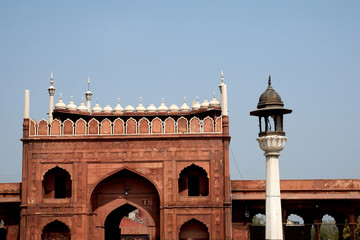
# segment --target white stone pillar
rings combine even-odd
[[[30,102],[29,94],[29,90],[25,90],[24,97],[24,119],[29,119],[30,117],[30,105],[29,100]]]
[[[54,101],[55,87],[53,85],[54,81],[53,83],[53,73],[51,73],[50,87],[47,89],[49,93],[49,123],[51,123],[53,119],[53,113]]]
[[[283,238],[282,214],[281,203],[280,188],[279,165],[279,161],[280,151],[282,151],[287,140],[287,138],[283,136],[273,135],[264,136],[257,138],[261,149],[265,152],[264,154],[266,157],[266,198],[265,196],[266,203],[265,210],[266,218],[265,233],[266,231],[265,238],[268,240],[282,240]]]
[[[93,94],[90,90],[90,77],[88,77],[88,90],[85,94],[86,98],[87,108],[90,113],[91,110],[91,99]]]
[[[223,71],[221,71],[221,84],[219,86],[221,97],[221,102],[222,116],[228,116],[228,112],[227,99],[227,86],[224,82]]]

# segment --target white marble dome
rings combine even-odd
[[[103,112],[106,113],[111,113],[113,110],[110,105],[106,105],[103,109]]]
[[[192,106],[192,110],[196,110],[200,109],[201,106],[198,100],[198,96],[197,99],[197,100]]]
[[[151,113],[155,113],[157,110],[157,109],[154,104],[150,104],[147,108],[147,112]]]
[[[120,104],[120,101],[118,97],[118,103],[113,110],[115,114],[116,113],[120,114],[124,112],[124,110]]]
[[[136,112],[140,113],[144,113],[146,109],[142,104],[142,99],[140,96],[140,101],[138,106],[136,108]]]
[[[135,111],[134,107],[131,105],[129,105],[125,107],[125,112],[127,113],[131,113]]]
[[[213,97],[209,104],[209,107],[214,107],[215,106],[219,107],[220,105],[219,101],[215,98],[215,93],[214,91]]]
[[[98,103],[96,103],[96,105],[92,108],[92,112],[94,113],[98,113],[102,112],[102,109]]]
[[[184,97],[184,102],[182,106],[180,108],[180,112],[190,112],[190,108],[186,103],[186,97]]]
[[[160,106],[158,107],[158,111],[159,113],[163,113],[168,111],[168,109],[164,103],[164,98],[162,98],[162,102]]]
[[[209,103],[206,98],[203,102],[202,104],[201,102],[201,107],[199,108],[203,109],[207,109],[209,107]]]
[[[173,104],[169,107],[169,112],[174,113],[178,113],[179,111],[179,107],[177,105]]]
[[[60,98],[58,102],[56,103],[55,108],[56,109],[66,109],[66,105],[63,101],[62,99],[62,95],[60,93]]]
[[[70,102],[67,106],[66,108],[69,110],[77,110],[77,106],[75,104],[73,100],[73,99],[72,95],[71,98]]]
[[[87,112],[88,110],[84,103],[83,99],[82,97],[82,102],[81,103],[77,108],[78,111]]]

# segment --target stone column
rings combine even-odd
[[[283,136],[275,135],[261,136],[257,140],[259,143],[261,149],[265,152],[266,160],[266,194],[265,198],[266,202],[265,210],[266,218],[265,232],[266,232],[265,236],[267,240],[283,240],[282,216],[280,190],[279,165],[279,161],[280,151],[282,151],[287,138]]]
[[[320,228],[322,221],[319,216],[315,216],[314,222],[315,232],[315,240],[320,240]]]
[[[348,217],[349,221],[350,233],[351,236],[350,237],[351,240],[356,240],[356,231],[357,219],[355,213],[354,215],[354,211],[353,213],[352,211]]]

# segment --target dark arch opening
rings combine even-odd
[[[121,236],[120,221],[121,223],[122,219],[137,208],[129,204],[125,204],[111,212],[107,217],[104,224],[105,228],[105,240],[119,240]]]
[[[42,240],[55,240],[53,239],[60,240],[71,240],[71,236],[70,231],[66,224],[63,223],[57,220],[54,221],[46,225],[43,229],[41,237]]]
[[[72,185],[72,180],[71,182],[70,174],[65,170],[61,168],[57,167],[50,169],[44,176],[43,183],[42,181],[43,187],[44,198],[55,198],[59,199],[64,198],[69,198],[71,197]]]
[[[206,171],[202,168],[194,164],[192,164],[182,170],[179,177],[178,182],[179,195],[182,196],[208,196],[209,192],[209,179],[208,179]]]
[[[195,219],[191,219],[191,220],[183,224],[180,229],[179,236],[179,240],[189,240],[187,239],[196,240],[208,240],[209,238],[209,234],[207,226],[201,222]]]

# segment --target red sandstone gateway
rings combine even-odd
[[[136,109],[130,105],[123,109],[119,103],[112,109],[109,105],[102,108],[97,104],[90,110],[92,92],[86,91],[86,102],[77,107],[73,101],[67,105],[60,99],[53,110],[55,88],[51,78],[49,113],[49,120],[38,121],[29,118],[29,91],[25,95],[26,100],[23,129],[23,171],[22,183],[0,184],[0,239],[15,240],[26,240],[74,239],[83,240],[135,239],[198,240],[263,239],[264,227],[252,225],[252,217],[259,213],[264,213],[265,181],[230,181],[229,170],[229,121],[227,111],[227,91],[222,76],[220,87],[222,108],[215,97],[209,102],[195,102],[191,108],[185,103],[179,108],[172,104],[168,109],[164,102],[157,109],[153,104],[146,108],[140,103]],[[330,214],[337,220],[339,230],[347,217],[353,239],[355,239],[356,218],[360,213],[360,180],[298,180],[281,182],[282,193],[283,223],[292,212],[303,217],[305,224],[296,228],[284,225],[285,239],[310,239],[311,225],[315,222],[318,240],[320,220],[324,214]]]

